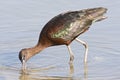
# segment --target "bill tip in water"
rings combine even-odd
[[[24,59],[22,62],[22,74],[26,74],[27,73],[26,68],[26,63]]]
[[[26,70],[26,63],[24,59],[22,62],[22,70]]]

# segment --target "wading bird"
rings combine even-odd
[[[39,37],[38,44],[35,46],[31,48],[26,48],[21,50],[19,54],[19,58],[22,64],[23,69],[27,68],[26,67],[25,64],[27,61],[29,59],[36,54],[40,52],[44,49],[51,46],[62,45],[66,45],[68,49],[70,56],[70,63],[72,63],[74,59],[74,56],[72,52],[70,47],[70,43],[74,40],[76,40],[78,42],[82,43],[85,47],[85,52],[84,61],[86,64],[87,60],[88,47],[87,43],[77,38],[78,36],[88,30],[91,24],[94,22],[100,21],[106,18],[104,15],[105,12],[106,14],[107,9],[102,7],[96,7],[98,8],[82,9],[84,10],[74,11],[70,11],[63,13],[60,14],[51,19],[43,28],[41,32]]]

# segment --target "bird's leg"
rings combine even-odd
[[[69,63],[72,64],[74,59],[74,55],[70,47],[70,45],[67,46],[70,56],[70,60]]]
[[[84,45],[85,49],[85,50],[84,63],[88,62],[87,61],[88,51],[88,47],[87,43],[77,38],[75,40],[78,42],[82,43]]]

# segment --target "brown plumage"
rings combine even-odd
[[[77,37],[81,34],[88,30],[91,24],[94,22],[100,21],[106,18],[106,17],[103,16],[104,13],[106,13],[107,9],[102,7],[98,7],[98,8],[85,9],[78,11],[71,11],[64,13],[58,15],[53,18],[46,24],[42,30],[39,38],[38,43],[35,47],[30,48],[22,49],[19,54],[19,58],[22,63],[24,68],[25,68],[25,62],[34,55],[38,53],[44,49],[51,46],[60,45],[67,45],[70,55],[70,62],[73,62],[74,57],[69,44],[74,40],[75,40],[81,43],[85,46],[86,50],[85,55],[85,62],[87,61],[87,57],[88,47],[86,43],[78,39]]]

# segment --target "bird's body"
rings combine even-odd
[[[46,37],[45,41],[46,40],[50,40],[49,43],[50,41],[51,45],[64,45],[62,44],[68,45],[78,36],[82,33],[86,31],[86,29],[87,31],[89,27],[92,23],[92,20],[90,20],[86,19],[83,15],[85,14],[85,12],[79,11],[75,11],[73,12],[69,12],[62,14],[59,15],[50,20],[45,26],[42,31],[40,35],[40,39],[39,37],[40,41],[44,36],[44,38]],[[89,23],[91,24],[88,24]]]
[[[53,18],[45,25],[40,34],[39,41],[38,39],[38,44],[34,47],[33,48],[23,49],[20,51],[19,58],[23,64],[23,60],[25,60],[25,62],[31,57],[36,54],[43,50],[44,49],[51,46],[60,45],[67,45],[70,53],[70,60],[73,60],[73,55],[69,46],[69,45],[72,41],[76,39],[76,41],[81,42],[87,49],[87,47],[86,43],[82,41],[77,39],[78,36],[88,30],[90,26],[92,23],[93,22],[99,21],[103,19],[105,19],[105,17],[103,15],[106,11],[108,9],[100,7],[98,8],[86,9],[78,11],[71,11],[64,13],[58,15]],[[87,51],[86,49],[86,53],[87,55]]]

